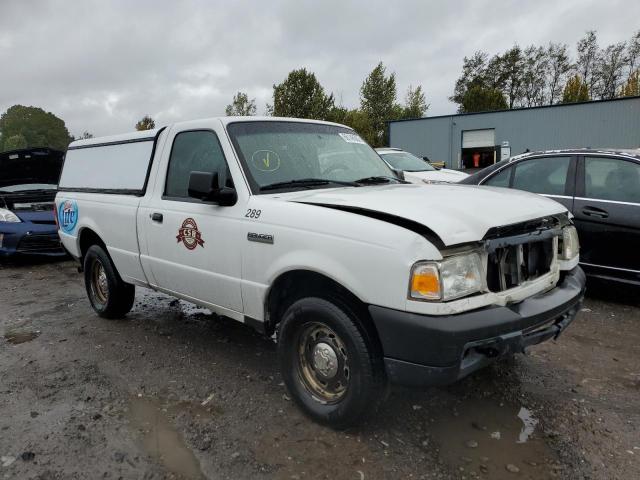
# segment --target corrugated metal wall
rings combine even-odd
[[[390,146],[404,149],[421,157],[426,156],[433,161],[445,161],[450,168],[458,168],[461,149],[462,131],[494,128],[496,145],[508,140],[513,155],[529,150],[533,151],[560,148],[588,147],[640,148],[640,96],[616,100],[582,103],[578,104],[463,115],[443,116],[412,120],[390,122]]]

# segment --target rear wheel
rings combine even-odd
[[[120,318],[126,315],[132,308],[135,296],[135,286],[124,282],[120,277],[106,251],[100,245],[93,245],[88,250],[84,259],[84,274],[86,291],[93,308],[99,316],[106,318]]]
[[[376,409],[382,397],[385,381],[381,357],[367,335],[353,310],[345,303],[310,297],[298,300],[286,310],[279,328],[278,347],[282,374],[287,388],[298,405],[309,415],[317,421],[337,428],[344,428],[357,422]]]

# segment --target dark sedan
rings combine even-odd
[[[581,265],[588,275],[608,280],[640,285],[640,150],[592,149],[576,149],[526,153],[495,164],[464,179],[460,183],[520,189],[547,196],[563,204],[574,216],[574,221],[579,233],[581,247],[580,254]]]
[[[46,148],[33,148],[0,153],[0,258],[20,254],[55,256],[65,255],[58,236],[54,212],[54,201],[64,156],[63,152]]]

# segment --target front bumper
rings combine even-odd
[[[28,255],[51,256],[63,256],[67,254],[63,249],[55,226],[33,224],[27,223],[18,223],[14,225],[4,225],[0,230],[2,237],[0,244],[0,257],[7,257],[17,254]]]
[[[524,351],[526,347],[557,337],[573,320],[579,310],[585,291],[586,277],[581,268],[577,267],[565,274],[555,288],[547,292],[539,294],[513,305],[488,307],[455,315],[441,316],[422,315],[375,306],[369,306],[370,313],[378,332],[383,349],[385,366],[388,378],[394,383],[410,386],[422,387],[452,383],[485,366],[500,357]]]

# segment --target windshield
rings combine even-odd
[[[57,189],[57,185],[53,184],[20,184],[18,185],[14,185],[4,186],[0,187],[0,191],[5,192],[17,193],[18,192],[38,190],[53,190]]]
[[[392,153],[382,153],[380,154],[394,169],[404,171],[432,171],[436,169],[425,161],[407,152],[394,152]]]
[[[354,131],[344,127],[322,124],[279,121],[234,122],[228,126],[228,132],[243,165],[253,192],[259,194],[262,187],[266,189],[261,193],[272,193],[274,185],[280,190],[292,190],[300,188],[312,188],[333,187],[341,183],[348,184],[367,177],[386,177],[395,181],[394,174],[369,145],[364,142]],[[288,185],[293,181],[305,181]],[[307,180],[314,179],[315,183]]]

